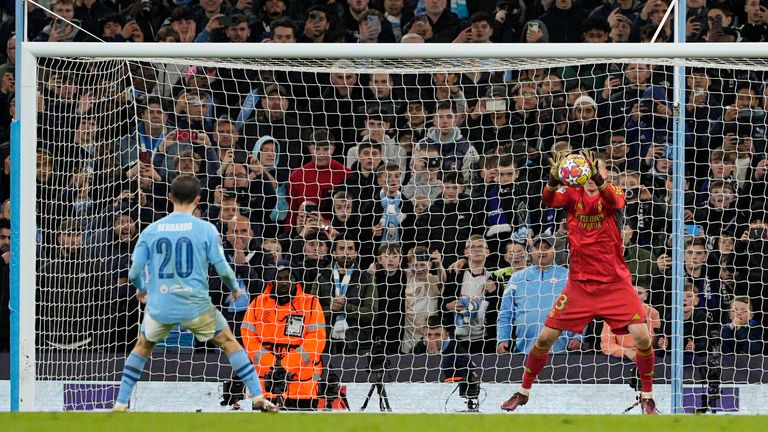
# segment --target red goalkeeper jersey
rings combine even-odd
[[[623,209],[625,202],[623,191],[615,185],[607,184],[606,188],[594,197],[589,197],[583,187],[575,188],[561,187],[553,191],[545,188],[543,192],[543,203],[549,207],[564,208],[568,211],[567,225],[570,248],[569,279],[579,281],[611,282],[624,279],[630,279],[630,273],[627,265],[623,258],[623,246],[620,229],[623,222]]]

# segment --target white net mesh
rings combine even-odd
[[[127,280],[130,255],[140,230],[172,211],[166,195],[171,181],[182,172],[196,175],[204,186],[198,215],[220,228],[226,254],[249,298],[231,305],[213,271],[210,293],[253,358],[259,350],[292,350],[247,331],[264,324],[248,318],[248,307],[274,278],[274,261],[290,260],[306,292],[319,296],[328,338],[309,355],[322,360],[322,377],[301,394],[315,398],[340,380],[354,410],[381,373],[367,353],[382,350],[387,359],[384,376],[393,410],[422,412],[467,409],[450,384],[431,384],[452,376],[428,343],[431,324],[441,323],[472,360],[488,396],[480,410],[493,412],[521,379],[525,357],[566,282],[569,252],[564,210],[546,208],[540,201],[553,151],[593,149],[608,162],[609,181],[625,189],[627,204],[620,228],[633,281],[645,302],[657,352],[656,381],[660,405],[669,400],[671,311],[671,253],[672,61],[613,59],[365,61],[170,59],[122,60],[43,59],[39,62],[38,223],[39,230],[38,339],[40,381],[65,381],[64,408],[91,409],[110,405],[114,389],[93,384],[118,382],[125,354],[136,340],[142,311]],[[688,62],[686,109],[686,180],[685,409],[693,411],[717,400],[722,409],[764,413],[764,345],[766,261],[765,190],[765,60],[723,59]],[[633,401],[634,347],[630,337],[616,336],[598,319],[580,333],[562,335],[536,385],[559,402],[530,409],[548,412],[618,412]],[[218,351],[180,328],[159,346],[134,399],[140,410],[211,409],[220,394],[218,387],[195,387],[188,405],[174,405],[179,387],[169,382],[224,383],[225,406],[237,399],[229,367]],[[356,269],[346,290],[334,284],[333,267],[352,268]],[[356,257],[345,258],[338,245],[351,246]],[[262,377],[271,365],[258,365]]]

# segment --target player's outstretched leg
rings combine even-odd
[[[510,412],[527,403],[530,395],[530,391],[536,378],[547,362],[550,349],[562,332],[559,330],[553,329],[545,326],[539,335],[537,340],[528,355],[526,359],[525,367],[521,386],[516,393],[501,405],[501,409]]]
[[[278,412],[278,407],[264,397],[255,369],[243,347],[239,344],[232,333],[228,328],[226,328],[215,337],[211,341],[221,348],[228,357],[230,363],[235,374],[239,376],[252,396],[252,409],[255,411],[270,412]]]
[[[652,345],[651,338],[646,323],[629,325],[628,329],[636,345],[636,362],[640,378],[641,386],[641,406],[643,414],[652,415],[658,414],[652,392],[654,373],[655,356]]]
[[[127,411],[132,392],[137,381],[139,380],[147,360],[151,353],[155,345],[153,342],[146,340],[144,336],[140,335],[135,347],[128,357],[125,362],[118,396],[113,407],[113,412],[123,412]]]

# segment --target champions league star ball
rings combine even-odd
[[[559,173],[561,180],[565,185],[573,187],[583,186],[591,178],[591,163],[581,155],[577,154],[570,154],[565,157],[560,166]]]

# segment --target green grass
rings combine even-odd
[[[763,431],[768,423],[768,417],[747,416],[661,416],[652,418],[635,416],[495,415],[458,415],[304,414],[287,414],[271,415],[246,412],[217,414],[207,413],[128,413],[122,414],[100,413],[0,413],[0,430],[16,432],[79,432],[92,431],[115,432],[132,431],[159,432],[207,432],[224,431],[229,432],[260,431],[277,432],[300,431],[304,432],[325,431],[331,432],[352,431],[374,432],[381,431],[412,432],[477,432],[567,432],[571,431],[650,432],[666,432],[689,431],[701,432],[728,431]]]

